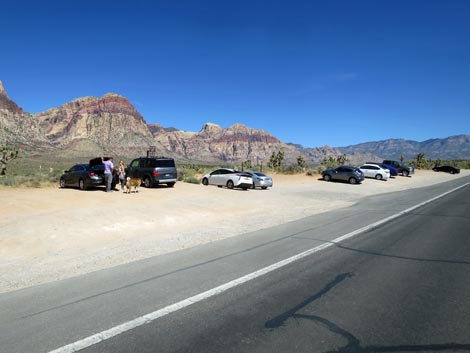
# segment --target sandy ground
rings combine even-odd
[[[323,182],[318,176],[294,175],[273,175],[274,187],[267,190],[235,190],[178,182],[174,188],[140,189],[138,193],[129,195],[120,192],[106,193],[101,190],[84,191],[57,188],[41,189],[0,189],[0,293],[58,280],[164,253],[170,252],[272,226],[352,204],[365,196],[422,187],[470,175],[470,170],[463,170],[459,176],[429,171],[419,171],[411,178],[397,177],[385,182],[367,178],[362,185]]]

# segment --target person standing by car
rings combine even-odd
[[[125,174],[125,166],[123,161],[120,161],[119,164],[118,174],[120,183],[121,185],[121,191],[124,191],[125,181],[126,183]]]
[[[113,170],[114,168],[113,159],[111,156],[110,158],[106,160],[102,156],[102,160],[104,167],[104,173],[106,189],[106,192],[111,192],[112,190]]]

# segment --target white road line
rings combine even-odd
[[[232,288],[285,266],[298,260],[320,251],[332,246],[340,242],[367,231],[377,227],[412,211],[469,185],[470,183],[467,183],[398,213],[346,234],[336,238],[333,240],[303,252],[244,276],[176,303],[119,325],[91,336],[85,338],[68,345],[59,348],[47,353],[69,353],[76,352],[116,336],[120,334],[156,320],[159,318],[189,306],[193,304],[224,292]]]

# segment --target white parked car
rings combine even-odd
[[[249,174],[250,174],[253,180],[253,184],[252,188],[260,187],[262,189],[266,189],[273,186],[273,182],[272,178],[260,172],[248,171],[244,171]]]
[[[385,168],[380,167],[379,165],[373,164],[365,164],[359,167],[364,174],[365,178],[374,178],[378,180],[388,180],[390,177],[390,170]]]
[[[250,174],[247,174],[246,172],[229,169],[221,168],[203,176],[201,180],[203,185],[216,185],[219,187],[225,186],[230,189],[236,188],[240,188],[246,190],[253,187],[253,180]]]

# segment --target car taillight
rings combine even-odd
[[[96,174],[92,172],[88,172],[87,176],[90,177],[94,176]]]
[[[156,177],[159,175],[158,171],[156,170],[153,171],[153,176]]]

